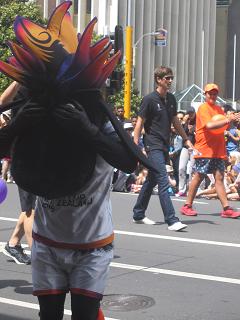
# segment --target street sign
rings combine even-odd
[[[155,36],[155,46],[166,46],[167,44],[167,30],[166,30],[162,28],[160,29],[158,29],[156,33],[158,33]]]

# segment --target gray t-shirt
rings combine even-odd
[[[112,180],[113,169],[102,157],[98,155],[96,161],[95,169],[90,180],[83,189],[76,193],[65,197],[51,200],[39,197],[37,199],[33,229],[33,238],[36,240],[51,246],[66,248],[89,249],[105,245],[113,241],[113,236],[112,212],[110,198],[110,188]],[[114,131],[110,123],[107,123],[103,130],[108,135]]]

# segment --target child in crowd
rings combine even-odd
[[[141,189],[143,184],[145,181],[148,174],[148,170],[147,169],[143,167],[140,171],[136,177],[135,181],[131,186],[131,192],[135,193],[139,193]]]

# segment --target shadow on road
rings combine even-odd
[[[12,287],[16,293],[25,294],[32,294],[32,283],[29,282],[25,280],[14,280],[8,279],[10,280],[0,280],[0,289],[6,288],[8,287]],[[1,318],[0,316],[0,320],[5,318]]]
[[[19,317],[15,316],[17,315],[12,316],[5,314],[0,313],[0,320],[33,320],[32,318],[28,318],[24,317],[25,318]]]
[[[216,225],[216,223],[212,221],[206,220],[200,219],[202,220],[197,219],[199,220],[185,220],[181,222],[183,222],[187,224],[187,225],[196,224],[202,223],[203,225],[203,223],[212,225]]]

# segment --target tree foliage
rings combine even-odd
[[[13,28],[13,24],[15,19],[17,15],[23,16],[30,19],[36,23],[43,24],[47,23],[42,19],[42,14],[38,5],[32,1],[27,2],[19,0],[0,0],[0,8],[1,6],[0,13],[0,60],[7,61],[8,57],[11,56],[11,51],[7,45],[7,41],[15,41],[15,34]],[[12,80],[6,77],[4,74],[0,73],[0,93],[3,92]]]
[[[134,83],[132,83],[131,90],[131,94],[130,107],[131,109],[130,116],[137,115],[139,110],[140,105],[142,98],[142,96],[140,95],[138,90],[134,87]],[[124,106],[124,80],[122,81],[121,90],[113,95],[109,95],[107,99],[109,103],[110,103],[114,106],[112,107]]]

